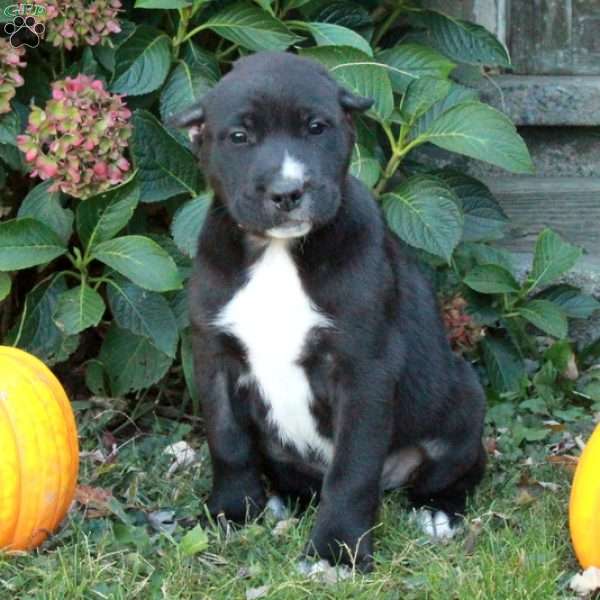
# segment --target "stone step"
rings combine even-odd
[[[482,81],[479,87],[482,98],[509,116],[518,126],[600,126],[600,76],[562,76],[498,75]]]
[[[567,240],[583,248],[584,254],[566,280],[580,286],[588,292],[600,297],[600,177],[581,178],[559,177],[509,177],[484,178],[485,182],[490,188],[510,218],[510,225],[506,239],[501,242],[504,246],[517,253],[519,266],[524,271],[530,267],[537,235],[544,227],[550,227]]]

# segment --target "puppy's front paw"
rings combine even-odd
[[[253,489],[241,489],[234,487],[219,490],[213,489],[207,503],[208,508],[211,515],[216,518],[223,514],[226,519],[239,523],[254,519],[260,515],[266,504],[266,497],[263,489],[260,486]]]
[[[344,526],[338,523],[318,521],[312,533],[305,551],[306,556],[317,556],[328,561],[332,564],[343,563],[363,572],[371,571],[373,567],[373,546],[372,533],[368,529],[354,526]]]
[[[442,542],[447,542],[455,536],[460,530],[460,523],[457,519],[453,519],[445,512],[441,510],[433,512],[426,509],[421,509],[414,512],[414,519],[423,532],[435,541]]]

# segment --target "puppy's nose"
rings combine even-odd
[[[286,211],[291,211],[299,205],[304,194],[305,185],[303,181],[299,179],[277,178],[267,187],[267,194],[270,200],[275,204],[278,209]]]

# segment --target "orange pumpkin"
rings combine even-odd
[[[0,346],[0,550],[30,550],[41,544],[59,525],[65,516],[74,496],[79,464],[79,451],[76,424],[69,400],[62,386],[50,370],[37,358],[17,348]]]
[[[577,558],[584,569],[593,566],[600,568],[600,425],[598,425],[587,443],[579,460],[572,486],[569,508],[569,522],[572,541]]]

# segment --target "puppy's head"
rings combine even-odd
[[[187,128],[199,156],[202,168],[217,196],[225,205],[233,220],[242,228],[252,233],[269,237],[299,237],[332,220],[341,206],[342,186],[347,173],[354,137],[351,112],[368,110],[373,101],[352,94],[341,86],[318,63],[286,53],[258,53],[237,61],[233,69],[203,99],[200,105],[194,106],[176,119],[175,125]]]

